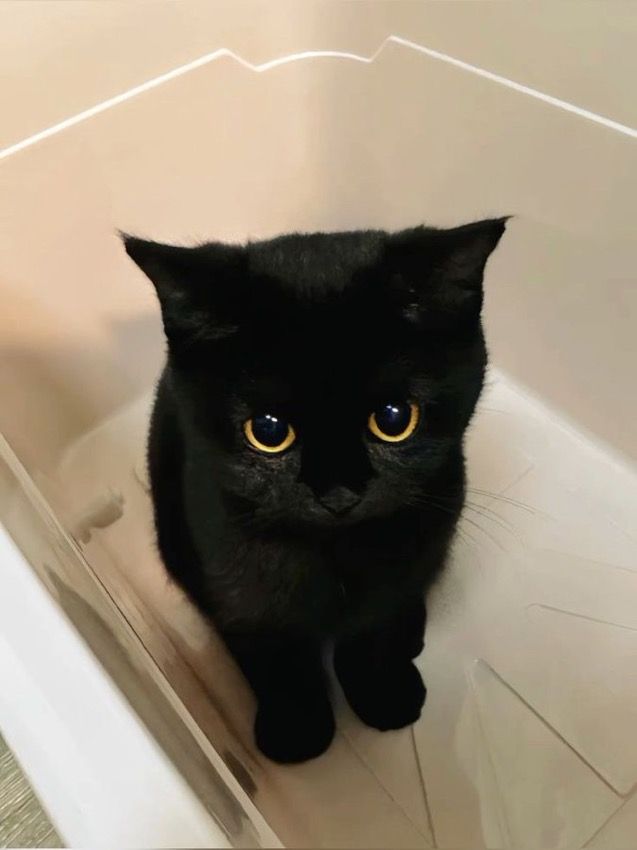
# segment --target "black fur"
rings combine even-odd
[[[379,729],[399,728],[418,719],[426,692],[413,661],[423,647],[425,592],[442,568],[464,499],[463,436],[481,390],[487,357],[480,320],[483,269],[504,230],[505,220],[490,220],[450,230],[419,228],[392,234],[379,231],[285,236],[244,246],[210,244],[185,249],[125,237],[126,251],[157,286],[168,343],[168,360],[158,388],[149,441],[149,462],[159,548],[169,573],[215,623],[259,700],[255,731],[258,747],[270,758],[287,763],[317,756],[328,747],[335,729],[321,657],[325,640],[335,639],[335,670],[350,704],[363,721]],[[422,413],[414,435],[401,443],[382,443],[367,430],[368,415],[379,403],[414,400]],[[247,444],[242,424],[254,414],[274,412],[293,422],[298,441],[282,455],[260,454]],[[338,516],[324,506],[345,497],[356,505]]]

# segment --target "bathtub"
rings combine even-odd
[[[160,847],[627,847],[637,833],[637,501],[635,220],[637,160],[629,104],[605,104],[558,74],[549,42],[547,79],[508,77],[501,57],[467,32],[456,53],[443,38],[445,12],[399,2],[391,14],[378,4],[332,7],[316,4],[304,37],[298,24],[266,42],[227,24],[235,39],[136,77],[110,94],[7,141],[0,155],[3,218],[0,236],[0,675],[0,727],[68,845]],[[415,727],[383,735],[359,724],[335,687],[339,731],[328,754],[303,766],[282,767],[264,760],[252,743],[253,697],[214,633],[166,576],[154,544],[144,453],[149,408],[165,349],[153,289],[122,250],[118,229],[166,242],[260,238],[287,231],[454,224],[503,213],[515,216],[486,270],[485,321],[491,359],[488,381],[467,439],[470,494],[447,570],[431,594],[427,646],[418,662],[428,686],[426,709]],[[502,29],[522,45],[523,23],[502,10]]]

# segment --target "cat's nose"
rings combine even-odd
[[[319,500],[322,505],[335,516],[343,516],[354,508],[361,500],[361,496],[348,488],[343,486],[336,486],[320,496]]]

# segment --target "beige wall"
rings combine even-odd
[[[393,43],[372,66],[335,58],[295,62],[258,75],[225,57],[0,161],[0,238],[2,429],[31,466],[47,466],[66,441],[138,394],[152,382],[161,361],[162,344],[157,312],[150,288],[124,255],[114,234],[117,227],[166,240],[239,239],[287,230],[453,223],[491,214],[515,213],[517,217],[490,268],[486,316],[494,361],[615,448],[637,457],[631,387],[635,358],[635,140],[626,135]],[[637,9],[631,4],[339,3],[335,4],[63,3],[0,4],[3,130],[7,143],[220,45],[229,45],[256,61],[308,47],[373,51],[386,35],[396,32],[625,122],[631,120],[629,29],[636,29]]]
[[[232,48],[253,62],[263,62],[284,53],[310,49],[352,50],[371,55],[388,33],[398,34],[627,124],[637,124],[637,105],[632,84],[635,74],[634,51],[637,35],[637,19],[632,2],[578,0],[577,4],[555,0],[536,0],[532,3],[468,0],[449,2],[327,0],[170,0],[143,2],[120,0],[5,0],[0,5],[0,74],[3,99],[0,144],[2,148],[134,85],[223,46]]]

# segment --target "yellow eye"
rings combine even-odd
[[[263,414],[251,418],[244,423],[244,433],[251,446],[258,451],[273,454],[283,452],[293,444],[296,438],[295,432],[291,425],[284,419],[271,414]]]
[[[387,442],[402,442],[412,435],[418,425],[420,414],[418,406],[410,402],[401,402],[399,403],[388,403],[381,406],[371,413],[368,420],[368,427],[372,434],[381,440]]]

